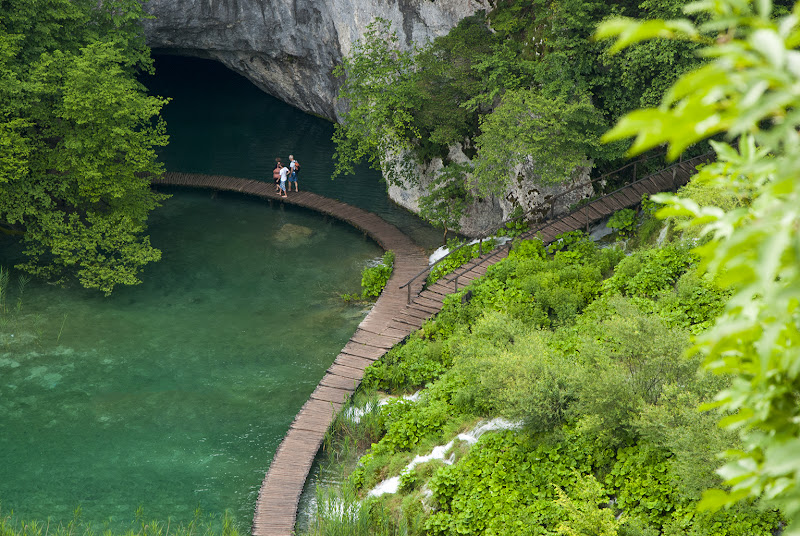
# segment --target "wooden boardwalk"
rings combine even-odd
[[[662,192],[673,191],[686,184],[695,172],[696,166],[711,159],[711,155],[703,155],[673,165],[657,173],[645,177],[590,202],[567,213],[534,226],[519,238],[525,239],[540,238],[545,244],[549,244],[560,234],[581,229],[587,230],[590,224],[603,219],[619,210],[639,205],[644,194],[651,195]],[[441,303],[443,296],[454,292],[485,273],[488,266],[508,256],[510,244],[506,244],[470,261],[454,272],[444,277],[420,293],[413,293],[414,284],[412,282],[412,303],[418,303],[422,299],[424,304]]]
[[[457,271],[423,290],[421,277],[412,281],[410,294],[399,286],[420,274],[428,265],[426,256],[408,237],[376,215],[352,206],[308,192],[294,193],[287,198],[279,198],[272,183],[229,177],[166,172],[156,183],[240,192],[311,209],[343,220],[364,231],[386,250],[392,249],[396,254],[393,274],[379,299],[335,360],[306,403],[296,416],[274,457],[259,492],[252,527],[252,536],[291,536],[294,532],[298,501],[314,459],[336,414],[360,383],[365,368],[422,325],[426,319],[440,311],[445,296],[484,274],[490,265],[508,256],[509,247],[500,247],[467,263]],[[698,157],[645,178],[559,217],[532,228],[523,238],[539,237],[547,244],[559,234],[584,228],[620,209],[637,205],[643,195],[672,190],[686,183],[702,160]]]
[[[167,173],[153,183],[238,192],[314,210],[344,221],[365,232],[385,250],[393,250],[395,254],[393,273],[384,291],[335,360],[308,400],[296,416],[274,457],[262,484],[256,504],[252,533],[257,536],[288,535],[293,533],[298,501],[314,459],[322,443],[325,434],[338,411],[360,383],[365,368],[413,331],[420,327],[423,320],[439,309],[423,305],[408,308],[406,291],[399,288],[400,283],[406,281],[428,265],[428,256],[402,232],[376,215],[356,207],[309,192],[290,193],[286,199],[275,194],[273,183],[230,177],[181,173]],[[421,280],[414,290],[418,292],[423,284]]]

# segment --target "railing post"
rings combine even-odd
[[[672,176],[672,190],[673,192],[677,192],[676,178],[676,174],[677,168],[673,167]]]
[[[637,168],[638,162],[636,161],[634,162],[633,171],[633,182],[636,182],[637,178]]]
[[[480,238],[479,241],[479,256],[482,256],[482,242],[483,238]]]
[[[457,273],[454,279],[454,292],[457,292],[458,290],[458,275]]]
[[[585,205],[584,208],[585,213],[586,217],[586,230],[587,236],[589,233],[589,218],[588,205]]]

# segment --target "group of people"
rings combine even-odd
[[[276,189],[276,193],[280,193],[281,197],[287,197],[287,185],[290,192],[291,190],[291,184],[294,182],[295,192],[299,191],[297,178],[299,173],[300,165],[298,161],[294,159],[293,155],[289,155],[289,163],[288,167],[283,165],[280,158],[276,159],[277,164],[273,172],[273,178],[275,182]]]

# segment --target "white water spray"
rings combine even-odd
[[[500,418],[496,418],[490,421],[481,423],[472,430],[468,432],[459,434],[456,438],[444,445],[434,447],[430,454],[423,456],[416,456],[406,467],[402,472],[404,473],[413,470],[415,466],[436,459],[442,460],[446,464],[450,465],[455,462],[453,454],[447,458],[444,457],[453,447],[456,440],[460,440],[470,446],[478,441],[483,434],[490,431],[515,429],[519,429],[523,423],[510,421]],[[400,485],[400,476],[396,476],[385,480],[380,483],[368,493],[368,496],[378,496],[388,493],[396,493]]]

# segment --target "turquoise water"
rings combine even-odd
[[[358,291],[361,269],[383,252],[350,227],[301,209],[271,207],[263,201],[234,194],[168,189],[175,195],[151,216],[150,237],[164,258],[143,271],[143,285],[116,289],[110,299],[84,289],[55,287],[32,280],[20,296],[14,273],[0,322],[0,516],[13,511],[18,519],[68,521],[78,505],[86,522],[124,530],[140,506],[146,518],[171,519],[173,523],[192,520],[196,508],[215,515],[230,509],[240,529],[248,532],[258,488],[276,449],[293,418],[365,314],[360,308],[342,305],[339,294]],[[427,246],[437,246],[440,233],[390,202],[376,172],[361,168],[355,176],[332,181],[332,124],[281,103],[215,63],[194,59],[158,58],[158,77],[143,80],[153,92],[173,98],[164,111],[171,139],[161,156],[168,170],[220,174],[259,179],[271,174],[274,157],[293,153],[302,163],[300,187],[375,211]],[[10,237],[0,234],[0,267],[17,263],[19,247]]]
[[[230,509],[239,527],[248,532],[258,487],[278,445],[293,418],[363,317],[364,310],[343,305],[338,295],[358,290],[361,269],[383,252],[350,227],[301,209],[271,207],[263,201],[234,194],[172,189],[174,196],[150,217],[151,242],[163,252],[163,260],[146,268],[141,286],[116,289],[110,298],[78,288],[62,289],[32,280],[20,297],[15,273],[0,321],[0,516],[13,510],[17,519],[67,521],[79,505],[84,521],[126,529],[140,506],[145,517],[178,522],[192,520],[196,507],[214,515]],[[221,174],[259,179],[271,174],[274,157],[293,153],[302,163],[300,187],[343,200],[381,214],[426,246],[438,245],[440,233],[390,203],[376,172],[361,168],[355,176],[332,181],[331,123],[309,116],[262,93],[244,79],[209,61],[160,57],[157,77],[144,80],[154,92],[174,99],[164,110],[172,143],[160,154],[168,170]],[[0,267],[15,264],[19,248],[12,239],[0,234]]]
[[[293,418],[363,316],[361,309],[343,306],[337,294],[358,288],[361,267],[382,253],[378,247],[344,224],[328,222],[306,211],[270,209],[265,203],[232,194],[211,195],[207,192],[175,191],[176,195],[152,216],[151,241],[163,250],[163,261],[147,268],[141,286],[118,289],[109,299],[81,289],[61,289],[31,282],[24,291],[20,313],[15,307],[19,295],[14,275],[0,332],[0,494],[2,512],[14,511],[21,519],[68,520],[79,504],[87,521],[98,523],[113,517],[112,526],[124,526],[141,505],[147,518],[190,520],[197,506],[207,513],[231,509],[240,527],[249,528],[256,493],[274,451]],[[0,244],[6,261],[14,249],[7,239]]]

